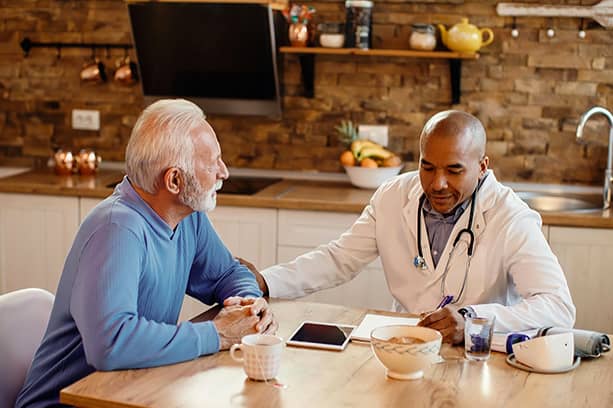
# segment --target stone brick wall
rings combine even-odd
[[[613,33],[586,19],[587,37],[582,40],[577,37],[579,18],[518,18],[519,39],[510,37],[511,19],[498,16],[495,11],[497,1],[445,0],[376,0],[373,15],[373,45],[377,48],[407,48],[411,22],[444,23],[448,28],[465,15],[476,25],[494,29],[495,43],[483,49],[479,60],[463,62],[461,104],[452,107],[469,111],[481,118],[488,131],[488,155],[500,179],[601,184],[606,160],[608,129],[604,120],[590,120],[584,145],[576,143],[574,133],[579,115],[595,103],[613,109]],[[111,82],[97,85],[80,83],[78,72],[91,55],[91,50],[64,49],[59,60],[54,49],[33,49],[28,59],[23,56],[18,44],[25,35],[36,41],[97,42],[131,42],[125,2],[118,0],[71,1],[63,0],[0,0],[0,163],[44,163],[55,146],[76,150],[85,147],[94,148],[106,160],[122,160],[130,130],[144,103],[139,85],[125,87]],[[284,118],[280,121],[251,117],[210,116],[210,120],[218,134],[227,164],[240,167],[342,171],[337,159],[341,149],[333,127],[346,118],[362,124],[388,124],[391,149],[401,152],[412,167],[418,158],[418,133],[429,116],[438,111],[451,108],[449,69],[446,60],[337,56],[316,56],[315,98],[303,98],[298,57],[284,56]],[[71,110],[77,108],[100,110],[102,128],[99,132],[71,130]],[[317,8],[317,21],[344,21],[343,0],[305,2]],[[98,56],[110,69],[123,54],[123,50],[99,51]],[[595,4],[597,0],[549,0],[547,4]],[[555,38],[547,38],[545,31],[551,24],[556,30]]]

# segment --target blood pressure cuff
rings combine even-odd
[[[592,331],[575,329],[571,329],[574,338],[575,354],[576,355],[582,358],[595,358],[600,357],[601,353],[609,351],[611,347],[611,342],[608,335],[601,333]],[[545,327],[539,329],[535,337],[565,333],[570,329],[554,327]]]

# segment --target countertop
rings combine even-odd
[[[252,195],[241,195],[219,194],[217,200],[219,206],[229,206],[272,208],[318,211],[333,211],[359,214],[372,196],[373,191],[356,188],[347,182],[339,179],[334,181],[290,179],[284,179],[267,187]],[[104,198],[112,193],[114,184],[122,179],[123,171],[115,169],[102,169],[94,176],[58,176],[48,169],[32,170],[0,179],[0,192],[98,198]],[[613,215],[610,210],[595,210],[593,211],[558,212],[541,212],[543,223],[547,225],[599,228],[613,228]]]

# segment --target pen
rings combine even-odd
[[[439,304],[436,308],[435,311],[441,309],[453,301],[453,295],[445,295]]]
[[[453,300],[453,295],[445,295],[437,307],[432,311],[428,312],[424,312],[420,314],[420,320],[422,320],[429,315],[443,308],[447,305],[451,303]]]

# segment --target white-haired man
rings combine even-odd
[[[228,174],[215,133],[200,108],[187,100],[160,100],[145,109],[134,126],[126,152],[127,175],[110,196],[94,209],[81,226],[66,260],[48,327],[16,403],[17,407],[39,407],[56,405],[62,388],[94,371],[149,367],[180,362],[228,348],[246,334],[257,332],[276,332],[277,324],[251,273],[234,259],[215,232],[204,212],[215,208],[217,191]],[[176,324],[185,293],[207,304],[224,302],[224,307],[214,320],[200,323],[184,322]]]

